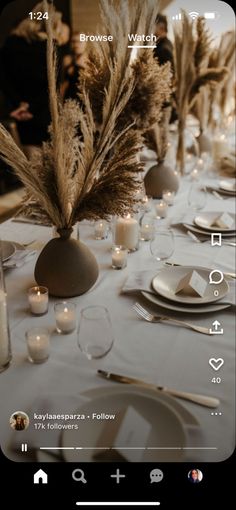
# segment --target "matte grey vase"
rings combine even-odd
[[[155,198],[161,198],[164,190],[168,190],[172,191],[177,192],[179,187],[179,180],[178,176],[174,170],[168,165],[163,162],[160,162],[149,169],[144,178],[144,182],[146,191],[146,194]]]
[[[51,239],[43,249],[38,258],[35,268],[35,279],[38,285],[42,285],[47,287],[50,295],[65,298],[74,297],[83,294],[93,286],[97,279],[99,271],[96,259],[87,246],[80,241],[70,238],[72,229],[57,229],[60,237]]]
[[[209,154],[212,150],[212,143],[209,137],[203,132],[197,137],[197,140],[199,145],[199,149],[200,153],[207,152],[209,152]]]

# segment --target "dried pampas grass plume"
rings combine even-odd
[[[197,19],[196,24],[190,19],[186,12],[182,11],[182,22],[174,27],[174,42],[175,80],[175,90],[176,106],[178,114],[178,135],[177,158],[181,172],[183,175],[185,162],[184,133],[187,115],[196,102],[199,94],[206,86],[216,86],[216,84],[225,78],[228,70],[224,67],[214,68],[207,66],[210,54],[210,37],[208,31],[205,26],[205,20],[200,17]]]
[[[135,195],[139,185],[137,175],[143,167],[137,162],[137,153],[141,147],[141,133],[136,127],[135,119],[130,117],[128,123],[119,124],[122,114],[131,98],[136,86],[136,77],[130,66],[130,52],[127,47],[127,33],[138,32],[143,29],[146,34],[157,13],[157,4],[155,0],[143,3],[139,0],[128,9],[127,3],[122,3],[120,9],[115,7],[115,2],[102,0],[103,21],[106,27],[118,36],[113,45],[96,44],[94,62],[99,61],[98,72],[102,74],[105,61],[106,69],[106,86],[101,89],[102,101],[102,113],[99,125],[94,106],[91,90],[87,90],[85,78],[80,92],[83,100],[83,107],[76,101],[68,101],[62,105],[56,89],[56,54],[53,37],[51,15],[47,23],[47,54],[49,98],[52,123],[49,132],[50,138],[29,161],[4,128],[0,125],[0,154],[15,171],[26,187],[27,199],[24,209],[26,216],[36,212],[45,222],[54,224],[58,228],[70,228],[75,222],[86,219],[108,218],[112,214],[122,215],[135,209],[136,201]],[[44,0],[45,11],[50,9],[50,5]],[[167,93],[159,91],[160,96],[163,100]],[[78,124],[82,136],[78,137]],[[153,116],[153,102],[150,115]]]

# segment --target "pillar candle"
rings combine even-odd
[[[125,247],[130,251],[134,251],[138,249],[139,233],[139,226],[137,220],[128,215],[124,218],[118,218],[116,223],[115,232],[115,245],[121,245]]]
[[[5,292],[1,289],[0,290],[0,369],[7,365],[10,360],[10,354],[9,335],[8,328],[7,307],[6,296]]]

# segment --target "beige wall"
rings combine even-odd
[[[72,22],[72,27],[73,31],[79,31],[85,33],[95,33],[97,27],[99,27],[100,20],[99,9],[99,0],[70,0],[71,4]],[[160,10],[162,10],[173,0],[161,0],[160,4]],[[134,0],[128,0],[131,1],[136,1]],[[121,1],[127,1],[123,0]]]

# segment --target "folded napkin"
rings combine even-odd
[[[4,268],[17,268],[21,267],[33,257],[37,252],[34,250],[16,250],[16,251],[12,257],[4,262],[3,265]]]
[[[219,186],[209,185],[206,189],[211,192],[212,191],[214,191],[220,194],[225,196],[226,197],[235,197],[236,195],[236,193],[231,193],[226,191],[228,190],[221,189]]]
[[[153,289],[151,284],[152,280],[157,273],[156,271],[154,274],[153,270],[146,270],[148,271],[137,272],[133,272],[129,275],[124,284],[124,285],[121,290],[121,293],[130,293],[139,291],[143,291],[150,292],[154,294],[156,294]]]
[[[153,270],[151,271],[134,272],[130,274],[125,282],[124,286],[122,288],[121,293],[130,293],[139,291],[143,291],[151,293],[157,296],[157,293],[153,290],[152,285],[152,279],[158,274],[157,270],[154,274]],[[236,306],[236,280],[232,281],[228,281],[229,288],[229,292],[225,297],[214,303],[214,305],[231,304],[229,305]]]
[[[79,424],[79,420],[62,419],[62,415],[68,415],[77,414],[79,409],[88,399],[80,396],[62,395],[55,394],[55,395],[40,397],[35,401],[31,408],[26,411],[30,421],[29,427],[25,430],[20,432],[13,431],[10,444],[11,450],[20,452],[21,450],[20,444],[27,443],[29,452],[33,450],[38,450],[40,447],[59,446],[60,441],[60,437],[64,429],[60,427],[59,429],[55,427],[54,429],[47,428],[48,424],[54,425],[58,424],[66,426],[65,425],[73,422]],[[41,428],[36,429],[34,425],[41,423],[45,426],[45,429]],[[55,419],[49,419],[49,415],[56,415]]]

